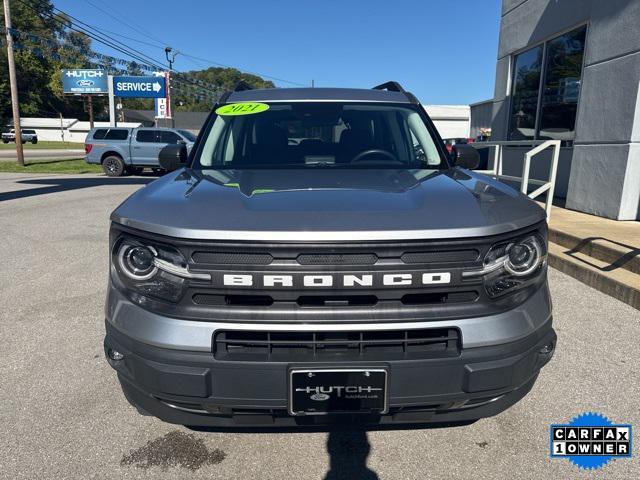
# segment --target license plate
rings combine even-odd
[[[369,369],[290,369],[289,394],[289,414],[294,415],[322,415],[336,413],[387,413],[387,370],[379,368]]]

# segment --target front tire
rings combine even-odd
[[[31,143],[35,145],[36,144],[38,143],[38,140],[35,138],[31,140]]]
[[[102,165],[103,170],[106,175],[112,177],[119,177],[123,175],[125,171],[125,165],[121,157],[115,156],[108,156],[103,160]]]

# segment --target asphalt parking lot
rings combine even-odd
[[[113,372],[102,357],[103,307],[107,273],[108,215],[122,200],[153,178],[129,177],[115,179],[98,176],[41,176],[0,173],[0,431],[0,479],[167,478],[352,479],[509,478],[640,478],[639,436],[637,432],[633,459],[612,461],[603,471],[582,472],[565,460],[548,459],[549,424],[566,422],[579,413],[596,410],[618,423],[630,423],[640,429],[640,312],[552,269],[550,276],[559,344],[555,359],[544,369],[532,392],[520,403],[496,417],[457,428],[422,428],[358,431],[343,430],[292,432],[196,432],[138,415],[125,401]]]

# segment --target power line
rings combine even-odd
[[[40,12],[31,5],[23,0],[17,0],[21,3],[37,13],[46,15],[49,18],[63,26],[73,31],[84,34],[96,41],[139,61],[144,64],[148,63],[157,70],[162,70],[167,69],[167,66],[140,51],[130,47],[122,46],[120,41],[109,36],[95,32],[96,28],[53,6],[53,9],[68,17],[65,22],[56,15]],[[212,90],[197,82],[192,81],[188,77],[184,77],[182,72],[175,71],[176,75],[174,81],[190,84],[203,90],[208,91],[217,95],[219,93],[218,89]],[[86,29],[72,20],[87,26]]]
[[[137,24],[137,29],[133,24],[129,23],[120,15],[116,15],[113,13],[100,7],[91,1],[89,0],[85,0],[85,2],[104,13],[110,17],[122,23],[127,26],[132,30],[151,40],[160,44],[162,44],[162,48],[168,44],[157,38],[152,36],[149,31],[142,26]],[[147,33],[142,32],[143,29]]]
[[[148,46],[156,48],[164,48],[164,44],[156,43],[152,43],[148,42],[132,37],[100,27],[103,31],[122,38],[142,44]]]
[[[45,15],[52,20],[73,31],[84,34],[96,41],[130,57],[145,64],[148,63],[157,70],[165,70],[167,66],[146,54],[132,47],[123,45],[121,41],[107,34],[103,34],[95,27],[54,6],[53,9],[67,17],[64,21],[60,19],[58,15],[38,11],[30,4],[22,0],[18,1],[37,13]],[[221,89],[217,87],[209,88],[203,85],[203,82],[195,82],[185,76],[184,72],[172,70],[175,74],[174,81],[188,84],[217,95]],[[202,58],[180,52],[182,55],[190,59],[197,60],[211,64],[226,68],[235,68],[211,60]],[[301,86],[306,86],[306,85],[267,75],[263,75],[258,73],[243,72],[249,74],[256,75],[275,80],[281,82]],[[39,5],[44,6],[44,0]]]
[[[292,81],[277,77],[256,72],[252,72],[247,70],[242,70],[232,66],[223,64],[210,59],[206,59],[185,53],[181,50],[181,55],[190,59],[205,62],[206,65],[213,65],[225,68],[233,68],[242,72],[243,73],[254,75],[292,85],[305,87],[308,85],[293,81]],[[142,35],[163,45],[158,48],[161,48],[169,44],[154,37],[145,34],[138,29],[134,28],[123,20],[119,20],[120,21]],[[86,2],[118,21],[118,18],[109,12],[99,7],[89,0],[86,0]],[[155,47],[158,45],[152,45],[123,35],[119,35],[125,38],[136,41],[146,45]],[[108,30],[102,29],[108,32]]]
[[[88,29],[83,27],[68,19],[64,21],[57,15],[41,12],[36,9],[33,5],[23,0],[17,0],[21,3],[37,13],[45,15],[50,19],[69,29],[78,33],[83,33],[94,40],[135,59],[144,63],[151,62],[154,67],[162,63],[140,52],[136,52],[133,48],[128,50],[108,40],[108,36],[104,36],[98,33],[97,34]],[[65,12],[54,7],[54,9],[67,16],[75,20],[75,18]],[[115,42],[120,43],[117,39],[113,39]],[[144,58],[137,54],[139,53],[144,56]]]
[[[242,72],[248,74],[254,75],[289,84],[304,87],[309,86],[298,82],[291,81],[276,77],[259,73],[249,71],[245,70],[240,70]],[[188,58],[205,62],[210,65],[213,65],[225,68],[234,68],[239,70],[235,67],[227,65],[207,59],[187,54],[181,51],[181,55]]]

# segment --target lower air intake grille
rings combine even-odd
[[[290,362],[295,361],[370,360],[417,359],[449,357],[460,355],[460,335],[458,329],[446,329],[392,330],[387,331],[283,332],[239,331],[218,331],[215,335],[213,345],[214,355],[217,360],[230,361],[273,361]]]

